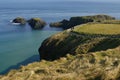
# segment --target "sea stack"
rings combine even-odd
[[[21,25],[25,25],[26,24],[26,20],[25,19],[21,17],[16,17],[18,18],[13,19],[12,23],[15,23]]]
[[[43,28],[46,24],[46,22],[39,18],[30,18],[32,19],[28,20],[28,24],[30,25],[32,29],[39,29]]]

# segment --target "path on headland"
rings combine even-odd
[[[68,29],[69,30],[65,31],[71,35],[76,35],[78,37],[85,36],[83,37],[96,38],[115,38],[120,39],[120,34],[115,35],[111,35],[107,34],[109,35],[99,34],[93,34],[83,33],[75,32],[74,30]]]

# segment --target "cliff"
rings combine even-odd
[[[92,23],[88,23],[88,24],[81,25],[77,27],[74,28],[74,30],[69,29],[65,31],[52,36],[44,41],[39,49],[39,51],[41,59],[50,60],[54,60],[59,59],[59,58],[64,56],[69,53],[70,54],[74,55],[79,54],[85,54],[91,52],[100,51],[114,48],[120,45],[120,35],[117,34],[120,34],[119,29],[120,29],[119,25],[111,24],[106,24],[94,23],[96,24]]]

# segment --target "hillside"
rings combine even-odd
[[[91,23],[87,23],[89,24],[79,25],[81,26],[76,26],[73,30],[69,29],[54,35],[45,40],[44,41],[39,49],[41,59],[46,59],[39,62],[35,62],[30,64],[26,66],[22,66],[20,69],[16,70],[12,70],[8,73],[6,75],[2,75],[0,76],[0,80],[120,80],[120,33],[119,28],[120,30],[119,24],[115,24]]]
[[[75,27],[74,30],[69,29],[61,33],[56,34],[49,38],[44,41],[39,49],[41,59],[52,60],[54,60],[64,56],[68,53],[71,54],[83,54],[91,52],[100,51],[114,48],[120,45],[120,30],[119,32],[120,26],[117,24],[104,24],[96,23],[98,24],[93,23],[90,23],[86,24],[78,26]]]

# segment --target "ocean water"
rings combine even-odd
[[[63,19],[68,19],[72,16],[82,16],[86,15],[103,14],[107,14],[115,17],[119,19],[120,19],[120,3],[113,3],[105,2],[107,3],[101,2],[100,4],[100,2],[74,1],[43,1],[31,2],[31,3],[26,1],[25,3],[23,2],[16,2],[10,3],[8,2],[0,3],[0,73],[4,73],[8,71],[13,68],[17,68],[21,65],[24,65],[34,61],[38,61],[39,60],[39,56],[38,49],[40,46],[43,40],[52,35],[58,32],[62,31],[62,29],[60,28],[52,28],[48,26],[50,25],[45,26],[43,29],[39,30],[32,30],[28,24],[27,24],[24,26],[17,26],[10,23],[10,19],[11,20],[17,17],[23,17],[27,19],[29,19],[33,17],[39,17],[46,21],[48,25],[51,22],[59,21]]]

